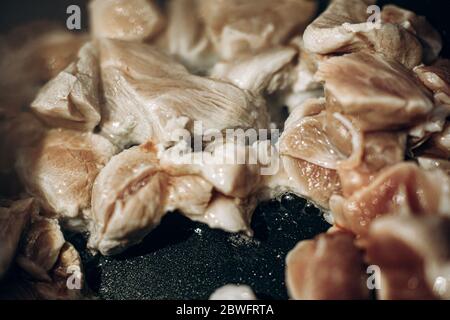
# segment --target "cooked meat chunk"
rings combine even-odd
[[[305,48],[314,53],[324,54],[341,53],[347,53],[359,51],[374,51],[382,54],[388,58],[398,61],[410,69],[420,64],[422,60],[422,46],[416,36],[399,24],[390,23],[382,20],[378,23],[369,22],[368,6],[376,2],[372,0],[334,0],[322,14],[307,27],[303,36]]]
[[[255,295],[250,287],[245,285],[237,285],[229,284],[216,289],[210,296],[209,300],[256,300]]]
[[[301,33],[311,19],[317,7],[317,2],[306,0],[279,0],[276,5],[272,1],[264,0],[221,0],[215,1],[201,0],[202,15],[209,34],[218,52],[224,60],[231,60],[244,53],[254,53],[262,49],[287,43],[293,35]]]
[[[7,207],[0,206],[0,280],[8,270],[11,263],[15,255],[21,236],[28,225],[32,216],[37,214],[37,207],[33,199],[31,198],[13,202]]]
[[[301,241],[296,247],[289,252],[286,259],[286,282],[290,297],[293,299],[304,300],[334,300],[369,299],[369,291],[366,282],[366,276],[363,259],[363,252],[354,245],[354,236],[349,233],[338,231],[320,235],[312,240]]]
[[[446,215],[450,214],[450,178],[440,170],[426,171],[421,169],[416,165],[407,161],[387,167],[381,172],[367,186],[356,191],[349,197],[333,196],[330,200],[330,205],[336,224],[361,236],[365,236],[372,221],[381,215],[394,214],[403,214],[422,215],[439,214]]]
[[[45,132],[45,129],[40,121],[32,114],[28,112],[20,112],[20,113],[0,119],[0,154],[2,155],[0,158],[0,171],[5,172],[9,172],[13,170],[18,151],[22,148],[32,146],[39,142],[39,140]]]
[[[86,40],[85,35],[78,35],[51,24],[45,23],[33,23],[16,29],[11,31],[7,36],[3,46],[0,62],[0,67],[2,71],[0,78],[0,104],[8,109],[12,113],[18,112],[29,105],[42,85],[49,80],[54,77],[65,68],[74,60],[79,49]]]
[[[33,220],[30,227],[27,231],[26,235],[23,241],[16,260],[19,266],[34,278],[34,279],[42,281],[50,281],[51,279],[49,273],[58,259],[61,249],[65,242],[64,238],[57,220],[36,216]]]
[[[116,152],[116,148],[107,140],[99,135],[68,130],[58,129],[52,129],[35,145],[23,148],[19,152],[16,168],[23,184],[29,194],[33,195],[42,207],[47,215],[61,219],[65,226],[74,228],[83,227],[86,216],[90,207],[91,191],[94,180],[102,167],[106,164],[110,157]]]
[[[320,64],[317,75],[319,79],[325,82],[325,93],[328,104],[328,111],[341,113],[355,118],[360,129],[364,131],[372,131],[405,127],[419,120],[433,109],[433,103],[428,91],[415,78],[411,72],[398,63],[378,55],[363,53],[355,53],[348,55],[332,58]]]
[[[366,246],[368,262],[380,267],[380,285],[377,291],[378,298],[388,300],[423,299],[450,298],[449,279],[450,247],[450,221],[446,218],[435,216],[418,217],[404,216],[391,216],[378,219],[370,227]]]
[[[190,70],[194,73],[198,73],[205,74],[214,64],[218,58],[211,41],[208,35],[203,21],[200,16],[200,8],[199,4],[201,0],[177,0],[166,3],[167,17],[167,26],[164,31],[153,43],[185,65]]]
[[[156,143],[161,143],[170,140],[170,135],[180,128],[190,129],[194,120],[202,121],[203,129],[223,130],[227,128],[268,128],[268,122],[267,111],[263,100],[230,84],[192,75],[181,65],[175,62],[148,45],[109,40],[101,40],[100,44],[101,70],[106,102],[103,109],[102,122],[101,126],[103,134],[116,143],[121,145],[145,143],[149,139]]]
[[[446,104],[450,104],[450,60],[444,59],[440,59],[430,66],[426,66],[422,65],[415,68],[414,67],[414,71],[419,78],[427,88],[433,91],[435,95],[435,100],[439,103]]]
[[[70,65],[42,88],[31,105],[32,110],[50,126],[91,131],[97,126],[100,120],[99,75],[97,55],[96,51],[92,44],[88,43],[81,48],[76,61]]]
[[[420,41],[423,47],[423,59],[425,63],[432,63],[438,56],[442,49],[442,40],[440,35],[428,22],[425,17],[418,16],[413,12],[394,5],[385,5],[381,13],[381,18],[383,22],[399,25],[414,34]]]
[[[164,26],[164,19],[155,1],[153,0],[94,0],[89,4],[90,16],[90,20],[93,36],[97,38],[107,38],[134,41],[144,40],[155,36]]]

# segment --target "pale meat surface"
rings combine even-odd
[[[354,245],[354,236],[349,233],[338,231],[320,235],[312,240],[301,241],[295,248],[290,251],[286,259],[286,282],[290,297],[297,300],[330,300],[369,299],[369,292],[366,282],[366,276],[363,258],[363,252]]]

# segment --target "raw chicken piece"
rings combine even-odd
[[[374,55],[361,52],[332,58],[320,64],[317,75],[318,79],[325,82],[325,93],[328,105],[327,112],[339,112],[350,117],[354,117],[358,127],[364,131],[371,131],[400,128],[410,125],[420,120],[434,108],[429,92],[415,79],[414,74],[396,62],[375,54]]]
[[[341,193],[341,187],[339,177],[335,170],[325,168],[306,161],[288,156],[281,156],[284,171],[287,175],[287,181],[281,181],[281,185],[285,185],[287,190],[301,196],[309,199],[321,208],[328,209],[330,197]]]
[[[430,137],[435,136],[442,132],[445,128],[447,121],[447,119],[450,115],[450,104],[443,104],[441,105],[436,105],[433,109],[429,114],[425,116],[423,120],[413,127],[409,129],[408,133],[409,135],[409,140],[408,142],[409,146],[413,151],[428,141]]]
[[[420,166],[426,169],[440,168],[450,176],[450,123],[447,121],[445,124],[444,130],[441,132],[435,133],[424,143],[417,148],[412,151],[417,160]]]
[[[108,38],[132,41],[138,41],[148,39],[158,34],[164,26],[165,22],[158,6],[154,0],[95,0],[90,3],[89,7],[92,32],[94,38]]]
[[[287,47],[279,47],[269,49],[255,55],[248,55],[240,57],[234,61],[217,63],[210,74],[214,78],[227,81],[242,89],[251,91],[257,93],[265,93],[270,94],[276,91],[285,89],[291,82],[289,69],[293,69],[293,61],[297,54],[295,49]]]
[[[184,214],[192,220],[201,222],[206,224],[211,228],[217,228],[231,233],[244,232],[247,236],[252,236],[253,232],[250,227],[252,215],[257,205],[256,197],[243,198],[245,199],[228,197],[217,193],[211,200],[203,215]]]
[[[50,126],[82,130],[91,131],[97,126],[100,121],[99,80],[99,70],[96,50],[90,42],[81,48],[76,61],[70,65],[42,88],[31,105],[32,110]]]
[[[50,278],[44,281],[36,279],[29,279],[29,277],[21,277],[21,274],[17,274],[13,277],[8,278],[2,285],[0,289],[0,299],[23,300],[74,300],[83,299],[87,290],[84,280],[84,275],[81,260],[79,255],[75,248],[70,243],[65,242],[58,254],[56,262],[48,274]],[[44,253],[45,248],[38,249]],[[49,252],[53,255],[55,252]]]
[[[309,51],[320,54],[347,53],[363,50],[379,52],[388,58],[396,60],[410,69],[420,64],[422,60],[422,46],[418,39],[410,32],[400,25],[386,22],[382,20],[378,23],[368,21],[371,14],[367,12],[370,5],[377,1],[371,0],[334,0],[322,14],[306,28],[303,36],[305,48]]]
[[[38,281],[31,283],[32,288],[39,299],[52,300],[77,300],[82,299],[86,290],[86,286],[84,282],[84,275],[80,256],[76,249],[68,242],[65,242],[60,251],[56,263],[50,272],[51,282]]]
[[[414,67],[414,71],[419,78],[426,87],[434,92],[435,96],[435,99],[438,103],[450,105],[450,60],[444,59],[438,59],[434,64],[430,66],[426,66],[422,65],[415,68]]]
[[[307,161],[318,166],[329,169],[336,170],[340,162],[348,157],[340,151],[333,143],[326,130],[326,121],[327,113],[323,111],[318,114],[310,116],[303,117],[294,122],[291,118],[292,114],[287,121],[288,124],[280,139],[280,154]],[[298,114],[295,109],[293,113],[296,118]]]
[[[216,53],[206,31],[203,21],[200,16],[199,7],[200,0],[176,0],[166,3],[167,19],[167,26],[164,31],[153,43],[185,65],[189,70],[196,74],[205,74],[215,63],[218,58]]]
[[[280,184],[285,185],[288,190],[302,196],[309,198],[314,202],[323,208],[328,208],[328,201],[331,195],[337,193],[339,195],[341,190],[339,178],[336,170],[340,162],[347,159],[347,155],[342,153],[340,149],[331,141],[326,126],[326,115],[325,111],[326,103],[322,97],[318,99],[309,99],[301,105],[294,109],[285,124],[285,130],[280,138],[279,149],[283,164],[283,168],[288,177],[287,181],[281,181]]]
[[[378,174],[372,182],[365,187],[356,191],[347,199],[340,196],[333,196],[330,200],[330,206],[336,225],[351,231],[360,236],[365,236],[372,221],[381,215],[396,214],[428,215],[433,214],[450,215],[450,178],[440,170],[426,171],[421,169],[413,163],[404,162],[388,167]]]
[[[49,273],[58,259],[61,249],[65,242],[64,238],[57,220],[38,216],[33,219],[30,227],[27,231],[26,235],[23,241],[16,260],[18,265],[36,280],[41,281],[50,281],[51,279]]]
[[[113,158],[100,173],[95,181],[92,193],[92,216],[94,224],[88,244],[90,248],[99,250],[103,254],[108,255],[117,253],[123,250],[128,246],[140,242],[152,229],[158,225],[165,212],[166,181],[168,177],[158,169],[158,161],[155,155],[154,146],[149,144],[144,146],[134,147],[124,151]]]
[[[32,114],[28,112],[20,112],[15,115],[7,116],[2,120],[0,116],[0,154],[2,155],[0,158],[0,172],[9,172],[13,170],[18,151],[22,148],[32,146],[39,142],[39,140],[45,132],[45,129],[40,121]]]
[[[53,129],[48,131],[36,145],[23,148],[18,152],[18,159],[16,163],[16,168],[20,178],[28,193],[34,196],[45,211],[44,214],[60,219],[65,226],[76,229],[84,229],[86,216],[90,207],[91,191],[94,180],[101,169],[116,151],[115,147],[107,140],[99,135],[61,129]]]
[[[211,38],[217,51],[223,59],[230,61],[244,53],[254,53],[262,49],[280,45],[287,44],[292,36],[301,33],[312,18],[317,8],[317,1],[301,0],[279,0],[275,6],[272,1],[264,0],[220,0],[216,1],[202,0],[201,5],[202,15]]]
[[[216,289],[210,296],[209,300],[256,300],[255,294],[249,286],[243,285],[237,285],[229,284]]]
[[[374,221],[370,228],[366,246],[368,262],[380,267],[378,298],[388,300],[423,299],[450,298],[450,222],[448,218],[433,216],[420,217],[404,216],[387,216]]]
[[[31,218],[31,216],[37,214],[37,207],[33,199],[27,199],[16,201],[6,207],[2,206],[0,208],[0,281],[8,270],[11,263],[15,255],[21,236],[26,228]]]
[[[429,23],[424,16],[418,16],[413,12],[394,5],[385,5],[381,13],[381,18],[383,22],[396,24],[401,26],[415,35],[420,41],[423,47],[423,59],[425,63],[432,63],[438,56],[442,49],[442,39],[440,35]]]
[[[0,67],[2,71],[0,78],[0,104],[13,114],[18,112],[29,105],[42,85],[55,76],[66,67],[74,60],[79,49],[87,39],[85,35],[78,35],[68,31],[49,23],[40,22],[27,25],[12,30],[6,37],[1,50]]]
[[[450,175],[450,160],[440,159],[442,158],[436,158],[429,156],[419,156],[421,157],[417,157],[417,161],[420,167],[425,169],[428,170],[439,169],[446,173],[449,177]]]
[[[159,154],[161,165],[165,171],[173,175],[196,175],[201,176],[206,180],[213,185],[215,189],[224,195],[231,197],[245,198],[257,190],[261,179],[261,164],[258,160],[258,153],[257,145],[249,146],[240,143],[227,141],[222,144],[209,145],[205,151],[199,152],[194,152],[190,149],[184,154],[180,156],[176,149],[178,145],[174,146]]]
[[[344,197],[348,197],[357,191],[371,183],[375,178],[384,168],[400,163],[405,159],[406,139],[406,134],[401,132],[373,132],[371,133],[366,133],[363,138],[364,140],[363,144],[364,146],[363,155],[360,163],[356,167],[347,168],[340,166],[338,171]]]
[[[108,255],[117,253],[129,246],[140,242],[151,230],[157,226],[166,212],[178,210],[190,219],[208,224],[211,228],[220,228],[230,232],[251,232],[249,227],[252,213],[257,204],[252,192],[258,188],[258,172],[243,165],[205,163],[183,164],[171,161],[168,153],[170,149],[159,155],[153,143],[149,143],[128,149],[113,158],[100,173],[95,181],[92,193],[92,206],[93,226],[88,246]]]
[[[156,143],[164,143],[172,139],[171,135],[177,133],[181,129],[191,129],[194,121],[200,121],[205,132],[210,129],[219,131],[229,128],[268,128],[268,114],[263,99],[227,83],[189,74],[183,66],[173,61],[150,46],[136,43],[108,40],[99,41],[103,85],[106,100],[103,110],[101,129],[104,135],[120,146],[144,143],[149,139]]]
[[[330,233],[322,234],[311,240],[302,241],[293,249],[288,254],[286,258],[286,283],[290,298],[300,300],[336,300],[365,299],[369,299],[369,291],[366,282],[366,276],[363,258],[363,252],[354,245],[354,235],[340,231]]]

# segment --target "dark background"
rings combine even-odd
[[[80,236],[66,236],[79,250],[83,259],[88,283],[94,296],[105,299],[207,299],[214,289],[228,283],[242,283],[252,287],[259,298],[276,299],[287,299],[287,294],[284,281],[285,254],[300,240],[312,238],[317,234],[326,230],[329,226],[322,218],[319,210],[304,200],[292,195],[285,195],[280,199],[261,204],[255,212],[252,227],[255,232],[254,238],[248,238],[211,229],[202,224],[193,222],[175,213],[166,216],[159,227],[148,236],[143,243],[132,248],[122,255],[114,257],[91,256],[85,249],[85,240]],[[87,31],[88,19],[86,11],[86,1],[74,0],[2,0],[0,4],[0,32],[4,32],[13,26],[37,19],[47,19],[60,21],[63,26],[67,18],[66,9],[70,4],[78,4],[82,9],[82,20],[83,30]],[[450,57],[450,17],[447,17],[449,0],[398,0],[396,1],[378,1],[379,6],[389,3],[394,3],[426,16],[429,20],[442,34],[445,46],[444,55]],[[321,1],[321,11],[326,5],[326,1]]]

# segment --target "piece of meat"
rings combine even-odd
[[[227,284],[217,289],[213,292],[209,298],[209,300],[256,300],[256,297],[253,291],[250,287],[245,285],[241,285]]]
[[[373,131],[400,128],[411,125],[420,120],[434,108],[429,92],[415,79],[414,74],[396,62],[375,54],[369,54],[360,52],[338,57],[331,58],[320,64],[317,78],[325,83],[325,94],[328,105],[327,112],[338,112],[354,118],[359,128],[364,131]]]
[[[266,50],[254,55],[244,55],[235,60],[228,62],[220,62],[216,64],[211,72],[211,76],[214,78],[227,81],[242,89],[251,91],[257,93],[264,93],[271,94],[279,90],[283,90],[292,82],[290,78],[290,69],[293,68],[293,61],[297,54],[295,49],[287,47],[277,47]]]
[[[6,108],[11,113],[16,113],[28,107],[43,84],[55,76],[65,68],[74,60],[79,49],[87,40],[85,34],[78,34],[65,30],[60,27],[53,24],[42,22],[36,22],[13,29],[7,34],[1,49],[0,67],[2,71],[0,78],[0,105]]]
[[[412,150],[413,155],[418,162],[421,167],[428,170],[438,168],[450,175],[450,123],[447,121],[443,130],[440,132],[435,133],[430,136],[428,140],[427,140],[418,147]]]
[[[206,74],[209,69],[214,65],[218,58],[211,41],[208,35],[203,21],[200,16],[200,11],[199,4],[201,0],[177,0],[166,3],[167,26],[158,38],[151,42],[175,58],[186,66],[189,70],[195,74]]]
[[[23,240],[16,259],[17,264],[33,278],[39,281],[52,281],[49,273],[57,261],[61,250],[65,242],[65,240],[57,220],[36,216],[33,220]]]
[[[438,132],[431,134],[426,141],[421,144],[417,147],[413,148],[412,152],[415,157],[430,157],[438,159],[446,160],[450,160],[450,122],[446,121],[442,130]]]
[[[379,267],[380,272],[379,277],[380,281],[377,297],[384,300],[402,300],[411,299],[416,300],[441,298],[446,299],[450,298],[449,277],[450,255],[450,222],[448,218],[430,215],[422,217],[406,216],[393,216],[383,217],[375,221],[370,228],[365,248],[368,262]]]
[[[100,170],[116,152],[116,148],[106,139],[96,134],[60,129],[50,129],[35,145],[26,147],[19,150],[16,168],[22,183],[29,194],[33,195],[44,210],[44,214],[53,217],[60,219],[64,226],[76,229],[85,228],[86,219],[89,213],[92,186],[96,177]]]
[[[96,49],[90,42],[81,48],[78,54],[77,60],[71,64],[43,87],[39,92],[31,105],[31,109],[49,126],[91,131],[99,124],[101,116],[100,111],[99,82],[99,69]]]
[[[424,117],[422,121],[421,121],[413,127],[408,130],[409,146],[413,151],[425,143],[432,137],[437,135],[444,131],[447,124],[447,119],[450,115],[450,104],[439,104],[434,107],[431,112]]]
[[[38,143],[41,138],[45,133],[45,129],[42,123],[32,114],[28,112],[21,112],[14,115],[7,116],[2,120],[0,116],[0,154],[2,155],[0,158],[0,172],[9,172],[13,171],[18,151],[22,148],[32,146]]]
[[[372,221],[380,216],[392,214],[427,215],[437,214],[450,215],[450,178],[440,170],[426,171],[419,168],[416,164],[409,162],[402,162],[383,169],[367,186],[356,191],[349,197],[333,196],[330,200],[330,206],[336,225],[351,231],[360,236],[365,237]]]
[[[212,198],[208,206],[205,210],[203,215],[184,214],[192,220],[207,224],[211,228],[215,228],[234,233],[242,232],[249,236],[253,236],[253,232],[250,227],[252,215],[257,205],[256,199],[252,197],[244,198],[234,198],[222,195],[223,194],[215,194]]]
[[[89,247],[107,255],[119,253],[127,247],[139,242],[153,229],[158,225],[161,219],[167,212],[178,210],[190,219],[208,224],[211,228],[220,228],[229,232],[244,232],[251,234],[250,225],[251,217],[257,203],[253,194],[259,187],[260,178],[257,164],[252,166],[214,162],[220,159],[220,150],[213,155],[205,151],[205,162],[183,162],[191,158],[177,158],[177,163],[171,160],[171,148],[159,154],[154,143],[148,143],[128,149],[113,157],[97,177],[92,192],[92,208],[93,226],[89,243]],[[195,156],[191,153],[185,156]]]
[[[262,98],[224,82],[192,75],[181,65],[173,61],[150,46],[136,43],[108,40],[99,41],[103,87],[105,94],[105,104],[103,110],[101,128],[104,135],[119,145],[136,144],[144,143],[150,139],[157,144],[172,140],[171,135],[177,132],[177,129],[192,129],[194,121],[201,121],[203,130],[206,131],[210,129],[220,131],[229,128],[269,128],[268,117],[265,103]]]
[[[57,261],[50,272],[51,282],[38,281],[32,283],[32,287],[39,299],[50,300],[81,300],[85,295],[86,288],[84,276],[84,272],[80,255],[74,247],[69,242],[65,242],[60,251]]]
[[[436,62],[429,66],[421,65],[414,68],[414,72],[426,87],[432,91],[435,95],[435,99],[438,103],[450,105],[450,60],[440,58]]]
[[[339,177],[335,170],[325,168],[306,161],[288,156],[281,156],[283,169],[287,175],[288,179],[281,182],[281,185],[286,184],[285,189],[298,195],[309,199],[321,208],[328,209],[329,207],[329,201],[332,195],[341,194],[341,187]]]
[[[442,49],[442,39],[440,35],[423,16],[418,16],[413,12],[394,5],[385,5],[381,13],[381,18],[383,22],[396,24],[401,26],[415,35],[421,43],[423,47],[423,59],[426,64],[433,62],[439,55]]]
[[[286,283],[290,298],[298,300],[357,300],[369,299],[369,290],[366,283],[367,276],[365,270],[362,250],[356,247],[354,243],[355,238],[352,234],[340,231],[322,234],[311,240],[307,240],[299,242],[296,247],[289,252],[286,258],[286,269],[285,273]]]
[[[165,22],[164,18],[155,0],[95,0],[90,2],[89,8],[91,29],[92,34],[94,38],[107,38],[131,41],[140,41],[151,38],[158,34],[164,26]]]
[[[58,254],[56,262],[52,268],[48,273],[48,277],[45,281],[30,277],[18,272],[13,276],[5,280],[0,288],[0,298],[10,300],[79,300],[87,297],[87,288],[84,280],[84,273],[80,256],[76,250],[69,242],[65,242]],[[53,248],[48,248],[48,253],[54,256]],[[46,248],[39,248],[40,252],[45,252]]]
[[[172,175],[197,175],[202,177],[214,186],[214,188],[222,194],[230,197],[245,198],[257,190],[261,179],[261,164],[258,160],[258,150],[256,144],[251,146],[235,142],[226,141],[222,144],[216,143],[207,147],[204,151],[194,152],[190,149],[181,156],[177,150],[178,144],[159,154],[161,165],[164,170]]]
[[[36,204],[32,198],[21,200],[13,202],[7,206],[1,206],[0,209],[0,281],[8,270],[11,263],[16,253],[19,243],[21,237],[28,225],[32,216],[37,214],[37,208]]]
[[[400,132],[373,132],[371,133],[366,133],[363,138],[364,140],[363,144],[364,146],[363,155],[361,161],[357,166],[349,168],[342,167],[338,167],[338,172],[342,188],[343,197],[348,197],[359,190],[372,182],[375,178],[384,168],[400,163],[405,160],[406,138],[406,133]]]
[[[167,211],[179,210],[186,210],[186,214],[200,215],[205,211],[211,196],[212,186],[202,179],[190,176],[184,177],[172,177],[161,169],[156,154],[156,150],[153,144],[150,143],[131,148],[112,158],[96,179],[92,192],[92,217],[94,222],[89,243],[89,247],[108,255],[117,253],[129,246],[139,242],[156,226]]]
[[[279,145],[280,154],[303,160],[324,168],[336,170],[340,162],[347,158],[336,145],[333,144],[326,130],[326,121],[327,113],[323,111],[318,114],[310,116],[303,117],[294,122],[293,120],[288,118],[287,123],[287,127],[280,138],[280,147]],[[293,114],[295,117],[299,116],[294,110]]]
[[[399,24],[387,22],[382,20],[378,23],[369,21],[370,14],[368,11],[368,7],[376,2],[372,0],[334,0],[323,13],[306,28],[303,36],[305,48],[309,51],[320,54],[348,53],[360,51],[374,51],[382,54],[388,58],[395,60],[411,69],[421,63],[422,59],[422,46],[419,40],[409,31]]]
[[[224,60],[232,60],[244,53],[254,53],[262,49],[268,48],[279,45],[287,44],[292,36],[301,33],[312,18],[317,8],[317,2],[306,0],[281,0],[274,6],[273,2],[266,0],[221,0],[215,1],[201,0],[201,11],[208,32],[217,51]]]

